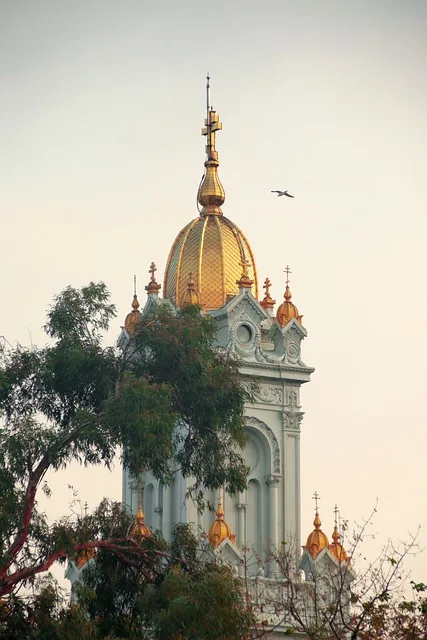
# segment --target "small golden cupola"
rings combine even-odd
[[[279,306],[277,310],[276,317],[280,325],[283,327],[286,326],[294,317],[301,325],[303,316],[299,314],[298,308],[291,302],[291,292],[289,286],[289,275],[291,271],[288,265],[285,270],[286,276],[286,287],[284,295],[284,302]]]
[[[336,558],[340,563],[345,562],[350,563],[350,560],[341,542],[341,538],[338,527],[338,509],[335,505],[334,513],[335,517],[335,521],[334,528],[332,536],[333,542],[328,546],[329,550]]]
[[[135,325],[141,316],[141,312],[139,310],[140,305],[137,297],[136,290],[136,276],[134,276],[134,294],[132,304],[132,311],[128,313],[125,319],[124,327],[129,335],[133,332]]]
[[[195,305],[199,304],[199,297],[197,292],[195,288],[195,282],[191,271],[188,278],[187,287],[181,305],[183,307],[191,305]]]
[[[145,524],[144,519],[144,514],[142,506],[142,489],[139,485],[139,504],[136,516],[134,522],[130,526],[128,532],[128,537],[133,538],[136,542],[140,543],[144,540],[152,537],[152,533],[149,527]]]
[[[314,530],[310,534],[307,539],[306,546],[307,551],[309,552],[313,559],[325,548],[329,547],[329,541],[325,533],[321,529],[321,521],[319,515],[318,508],[318,504],[319,496],[316,491],[313,497],[315,501],[315,518],[313,522]]]
[[[165,270],[164,285],[164,297],[173,301],[178,308],[185,304],[188,285],[188,275],[192,273],[194,287],[199,299],[199,303],[205,311],[215,310],[225,305],[230,298],[238,294],[242,270],[242,262],[248,263],[247,276],[252,283],[250,288],[254,297],[258,298],[257,276],[254,258],[251,247],[241,230],[232,222],[224,216],[221,208],[225,200],[225,192],[218,175],[218,153],[215,146],[215,134],[223,128],[218,115],[210,105],[210,79],[208,75],[206,88],[207,94],[207,115],[202,133],[207,138],[205,170],[197,195],[200,215],[185,226],[176,238],[170,251]]]
[[[216,514],[216,518],[212,524],[208,532],[207,536],[210,543],[215,548],[223,542],[227,537],[234,545],[235,543],[236,535],[232,533],[230,526],[224,521],[224,510],[222,505],[222,501],[223,500],[219,499]]]

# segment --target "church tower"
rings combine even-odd
[[[242,232],[223,212],[225,193],[218,174],[219,161],[215,135],[223,128],[218,115],[210,105],[208,76],[207,81],[207,112],[202,134],[206,139],[205,171],[198,193],[199,215],[184,226],[173,242],[166,265],[163,287],[163,298],[158,297],[160,287],[155,278],[155,264],[150,267],[151,280],[146,288],[148,298],[142,314],[148,313],[153,304],[166,304],[176,309],[194,303],[200,304],[203,312],[210,315],[216,323],[218,347],[236,354],[240,360],[240,371],[244,384],[257,383],[257,389],[253,401],[245,406],[247,440],[244,457],[250,469],[246,491],[232,498],[224,490],[207,495],[209,502],[219,507],[216,516],[207,510],[201,516],[186,494],[187,486],[192,482],[176,472],[171,487],[164,487],[147,471],[143,473],[145,521],[150,528],[160,530],[166,539],[170,538],[173,526],[179,522],[194,523],[208,534],[214,547],[225,537],[241,550],[248,549],[262,559],[270,547],[279,547],[282,541],[291,541],[298,550],[301,546],[300,517],[300,432],[302,417],[300,394],[302,384],[308,382],[313,369],[304,364],[301,355],[301,344],[307,333],[298,310],[293,302],[289,285],[289,267],[285,269],[286,277],[284,299],[274,314],[275,302],[270,295],[271,281],[267,278],[264,283],[265,296],[259,301],[256,263],[250,244]],[[123,503],[136,514],[138,507],[138,491],[125,468],[123,474]],[[141,313],[135,291],[134,301],[119,340],[119,346],[130,340],[133,324]],[[270,564],[265,575],[276,576],[276,568]]]

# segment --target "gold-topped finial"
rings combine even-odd
[[[207,535],[209,541],[215,549],[219,545],[227,538],[229,538],[232,543],[235,545],[236,535],[232,533],[230,526],[224,521],[224,511],[222,503],[222,499],[223,498],[219,497],[215,520],[211,526]]]
[[[192,305],[199,304],[199,296],[196,290],[192,272],[190,272],[187,284],[187,288],[182,299],[181,306],[187,306]]]
[[[93,547],[89,548],[83,548],[77,555],[75,559],[75,563],[78,569],[80,569],[87,564],[88,561],[92,559],[96,556],[96,548]],[[83,506],[84,515],[82,519],[84,528],[86,533],[86,539],[90,539],[89,534],[87,530],[87,521],[89,508],[86,500]]]
[[[142,485],[140,479],[138,483],[139,503],[137,513],[134,521],[130,527],[128,533],[128,537],[133,539],[140,543],[145,539],[152,537],[151,529],[145,524],[144,519],[144,515],[142,503],[143,501],[143,490]]]
[[[291,301],[291,292],[289,286],[289,275],[291,271],[288,264],[284,270],[286,274],[286,287],[284,295],[284,301],[278,308],[276,315],[276,317],[281,326],[283,327],[294,318],[302,325],[302,318],[303,316],[299,314],[298,308]]]
[[[269,278],[267,277],[264,282],[263,287],[265,290],[265,295],[263,299],[260,303],[263,308],[267,310],[268,309],[273,309],[276,302],[277,301],[273,300],[269,292],[272,284]]]
[[[218,153],[215,147],[215,135],[217,131],[222,130],[222,124],[219,119],[219,117],[210,105],[210,77],[208,73],[206,80],[207,116],[205,120],[205,125],[202,129],[202,135],[207,137],[206,150],[207,158],[204,164],[205,168],[205,174],[199,189],[198,196],[198,201],[202,207],[201,215],[222,215],[221,205],[225,202],[225,192],[217,174],[218,160]]]
[[[238,284],[239,288],[246,288],[251,289],[254,282],[249,276],[248,271],[251,265],[248,259],[244,258],[240,263],[242,267],[242,273],[240,279],[235,282]]]
[[[140,305],[137,297],[136,288],[136,275],[134,275],[134,292],[132,304],[131,303],[132,311],[128,313],[125,319],[124,327],[129,334],[133,332],[135,325],[141,316],[141,312],[139,310]]]
[[[147,294],[153,294],[157,295],[161,287],[161,285],[157,283],[155,277],[155,272],[157,271],[157,267],[153,261],[150,266],[150,268],[148,272],[150,273],[150,280],[148,284],[145,288],[147,292]]]
[[[321,522],[318,509],[318,502],[320,499],[320,497],[316,490],[312,498],[315,500],[315,517],[313,522],[314,528],[311,534],[307,537],[306,547],[311,556],[314,558],[325,548],[329,546],[329,541],[326,535],[321,529]]]
[[[338,524],[339,516],[339,511],[337,505],[335,505],[334,512],[334,528],[332,536],[333,542],[328,546],[329,550],[336,558],[340,563],[344,561],[348,563],[351,562],[341,542],[341,536],[339,530]]]

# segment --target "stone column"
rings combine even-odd
[[[237,504],[238,516],[238,546],[242,551],[246,544],[246,518],[247,504],[242,502],[242,503]]]
[[[171,485],[169,486],[165,486],[163,490],[163,507],[162,530],[162,534],[166,541],[170,541],[171,537],[172,519],[172,505],[171,501],[172,493],[172,489]]]
[[[270,549],[272,553],[276,553],[278,549],[278,487],[280,480],[280,476],[272,475],[267,478],[267,483],[269,487],[269,533]],[[276,577],[278,574],[277,562],[271,558],[269,566],[269,577]]]

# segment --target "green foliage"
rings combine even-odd
[[[69,287],[54,299],[44,328],[51,341],[46,346],[2,348],[0,354],[0,513],[0,597],[48,568],[56,559],[63,559],[84,542],[79,524],[65,519],[51,526],[37,510],[37,492],[41,487],[48,496],[50,490],[44,478],[47,471],[63,468],[73,459],[85,465],[111,464],[119,446],[124,462],[135,476],[145,467],[166,485],[171,481],[172,465],[194,479],[193,494],[199,500],[205,489],[227,485],[230,492],[240,491],[245,487],[247,469],[237,451],[244,443],[243,410],[246,393],[239,382],[238,363],[214,348],[215,330],[212,320],[201,315],[199,309],[190,307],[176,314],[161,306],[137,324],[134,335],[121,350],[103,345],[103,336],[116,312],[105,285],[91,283],[79,290]],[[89,532],[101,540],[98,529]]]
[[[88,619],[83,610],[79,606],[70,605],[65,599],[65,593],[58,586],[51,576],[47,576],[35,584],[35,591],[33,595],[19,597],[15,595],[10,596],[6,601],[0,603],[0,640],[96,640],[101,637],[95,622]]]
[[[242,593],[242,583],[227,567],[219,566],[211,561],[201,561],[198,543],[188,526],[182,525],[176,527],[171,545],[167,545],[163,539],[155,536],[142,542],[145,555],[136,555],[126,549],[119,555],[108,549],[97,551],[96,562],[87,564],[83,574],[84,584],[76,585],[75,592],[79,601],[69,605],[62,592],[51,578],[46,578],[35,585],[35,595],[24,598],[11,595],[0,609],[0,639],[17,640],[75,640],[79,639],[186,640],[235,640],[245,637],[253,625],[253,619],[247,611]],[[107,530],[112,529],[122,538],[128,526],[128,516],[119,505],[104,503],[104,514],[100,510],[92,516],[88,526],[103,522]],[[179,557],[174,555],[173,550],[179,552]]]
[[[144,559],[131,557],[129,562],[107,550],[97,557],[97,561],[89,566],[84,574],[85,585],[78,590],[80,606],[85,610],[91,620],[96,620],[102,637],[109,635],[127,638],[154,638],[158,640],[235,640],[244,636],[254,623],[246,609],[242,593],[242,583],[227,567],[219,566],[212,562],[201,561],[198,542],[187,525],[180,525],[175,528],[171,545],[167,546],[162,539],[148,539],[143,542],[148,554]]]

